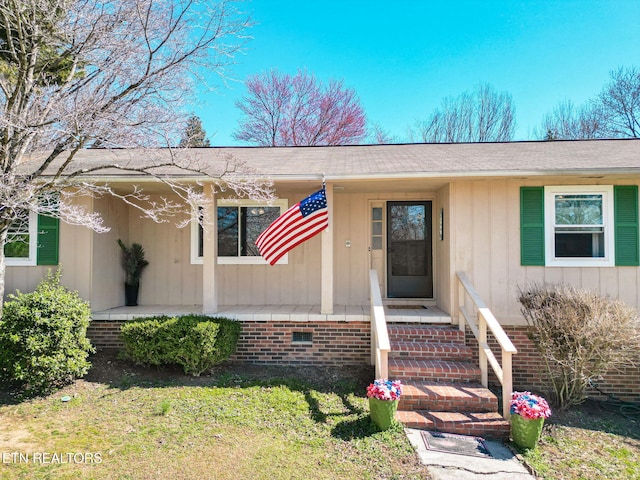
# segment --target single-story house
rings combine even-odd
[[[229,316],[243,321],[243,333],[235,359],[258,363],[315,364],[352,364],[372,361],[372,300],[379,292],[388,325],[464,324],[463,308],[466,285],[474,289],[471,296],[484,302],[517,350],[512,359],[514,387],[531,389],[539,385],[537,356],[526,337],[526,327],[517,298],[518,287],[530,281],[562,282],[599,292],[640,308],[640,268],[638,187],[640,183],[640,143],[639,139],[575,141],[441,144],[413,144],[313,147],[241,147],[190,149],[202,161],[215,162],[229,155],[246,163],[256,176],[272,180],[276,199],[268,204],[233,199],[233,193],[202,185],[217,219],[206,232],[195,224],[181,230],[171,223],[157,223],[144,219],[126,203],[107,197],[82,200],[91,211],[100,213],[111,230],[100,235],[79,226],[53,225],[55,244],[45,249],[33,248],[28,259],[7,259],[7,291],[33,289],[51,263],[62,266],[63,282],[91,303],[93,314],[90,335],[99,348],[118,346],[118,326],[129,318],[148,314],[199,312]],[[271,267],[258,255],[253,244],[256,234],[286,209],[322,187],[325,181],[330,227],[297,247]],[[142,276],[139,306],[126,308],[118,239],[142,244],[150,264]],[[630,367],[625,372],[613,373],[600,385],[603,390],[629,400],[640,400],[640,370]],[[155,179],[119,171],[106,171],[98,179],[124,190],[134,184],[157,196],[171,196],[171,192]],[[75,162],[144,162],[147,151],[86,149],[78,153]],[[486,343],[496,348],[497,342],[490,333]],[[467,326],[467,344],[476,341]]]

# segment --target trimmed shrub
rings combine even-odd
[[[29,394],[39,394],[48,393],[71,382],[87,373],[91,365],[87,358],[94,350],[86,336],[86,332],[90,319],[90,305],[81,299],[76,292],[71,292],[60,284],[60,270],[54,274],[49,272],[33,293],[20,293],[10,295],[4,305],[0,322],[0,375],[4,380],[17,383]]]
[[[137,363],[149,365],[177,364],[182,366],[186,374],[198,376],[229,357],[236,349],[241,327],[239,322],[224,318],[214,318],[201,315],[188,315],[176,317],[167,316],[136,319],[123,325],[121,331],[124,347],[124,355]]]
[[[518,299],[522,306],[521,310],[529,326],[528,336],[542,357],[552,401],[560,410],[581,403],[587,398],[587,388],[606,373],[633,362],[640,347],[640,325],[637,311],[623,303],[589,291],[576,289],[565,284],[555,285],[533,283],[520,291]]]

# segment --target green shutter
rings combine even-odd
[[[58,265],[58,260],[59,225],[59,220],[50,216],[38,215],[37,253],[37,265]]]
[[[614,186],[615,248],[615,266],[640,266],[639,232],[638,209],[638,186]]]
[[[544,187],[521,187],[520,194],[520,230],[521,252],[521,265],[526,266],[545,266],[545,243],[544,220]]]

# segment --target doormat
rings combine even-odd
[[[440,452],[471,456],[476,456],[486,458],[493,458],[482,438],[430,431],[422,431],[422,436],[427,449]]]
[[[421,305],[388,305],[387,308],[390,309],[428,309],[428,307]]]

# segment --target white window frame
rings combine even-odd
[[[199,210],[203,207],[199,207],[192,211],[192,219],[190,227],[190,252],[191,264],[203,264],[203,256],[199,256],[199,247],[200,235],[202,231],[198,220],[198,216]]]
[[[574,267],[615,266],[615,239],[614,216],[614,194],[612,185],[576,185],[574,186],[548,186],[544,187],[545,229],[545,250],[546,266]],[[603,207],[604,249],[604,257],[579,257],[571,258],[555,256],[555,196],[563,194],[580,194],[589,195],[595,194],[602,195]]]
[[[5,266],[37,266],[37,242],[38,232],[37,228],[38,220],[38,215],[33,212],[29,212],[28,224],[29,246],[29,257],[5,257]]]
[[[218,200],[216,208],[216,222],[217,220],[217,207],[279,207],[281,216],[288,208],[288,199],[282,199],[275,200],[269,203],[262,203],[240,198],[239,200]],[[262,256],[225,256],[223,257],[217,256],[217,264],[232,264],[265,265],[269,265]],[[198,256],[199,236],[201,231],[196,217],[191,223],[191,264],[203,264],[203,256]],[[276,264],[288,264],[288,254],[285,254]],[[197,215],[196,211],[192,215]]]

